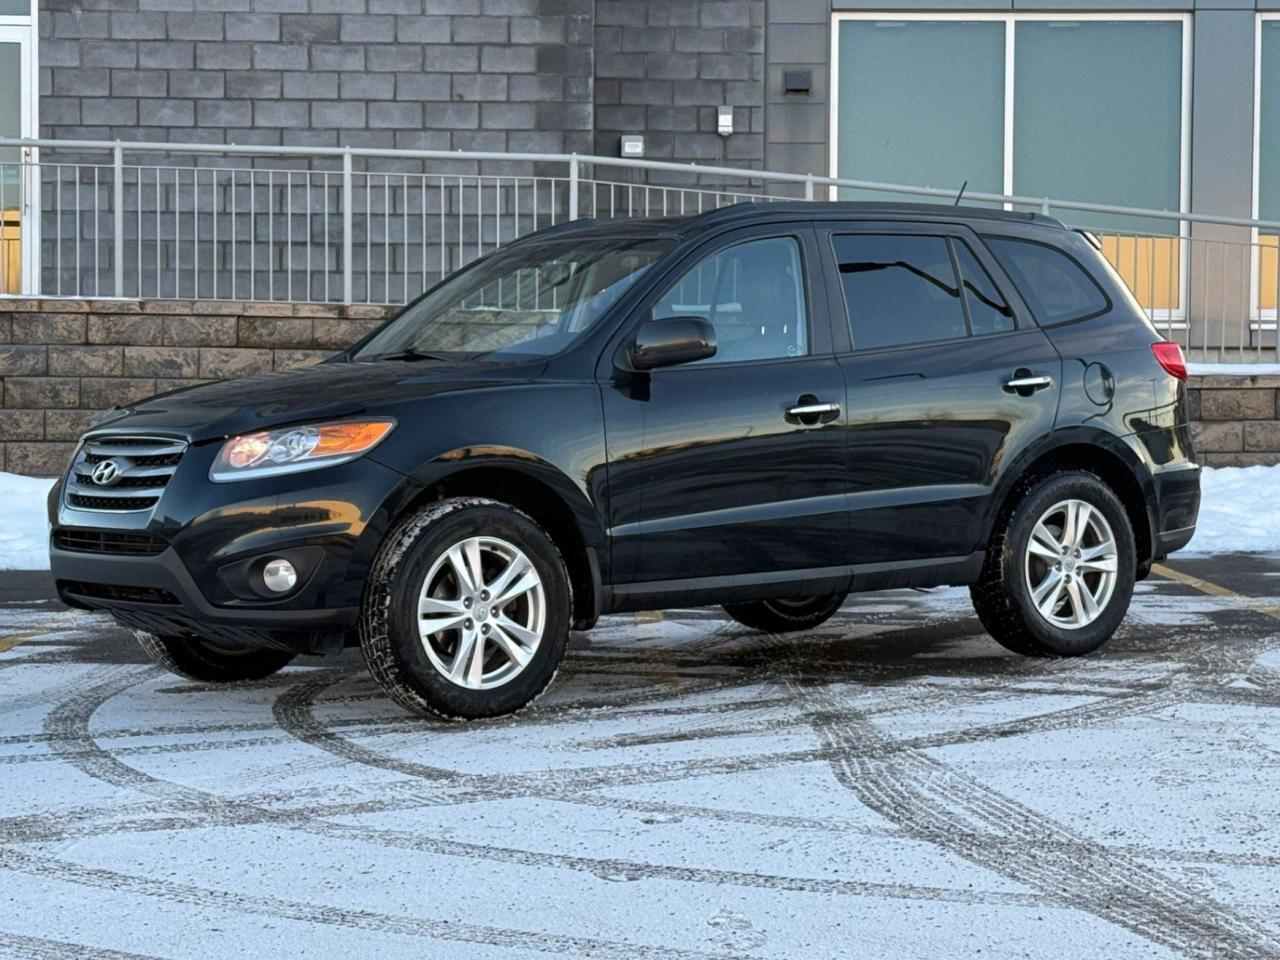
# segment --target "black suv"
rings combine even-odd
[[[1193,535],[1199,501],[1180,348],[1162,339],[1089,237],[1040,215],[922,205],[780,204],[734,206],[691,218],[562,224],[510,244],[456,272],[351,349],[313,368],[175,391],[111,412],[86,435],[50,501],[52,570],[65,603],[112,613],[165,668],[207,682],[266,677],[300,653],[332,653],[358,642],[375,679],[405,708],[459,719],[502,715],[525,705],[552,680],[572,629],[589,629],[602,613],[715,603],[748,627],[775,632],[812,628],[834,614],[850,591],[968,584],[980,621],[1003,646],[1030,655],[1082,655],[1107,641],[1125,615],[1135,581]]]

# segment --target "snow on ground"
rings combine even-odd
[[[54,483],[53,479],[33,478],[0,472],[0,569],[38,570],[48,568],[48,528],[45,502],[49,490]]]
[[[183,681],[150,667],[128,633],[99,616],[42,607],[0,605],[0,641],[23,638],[0,658],[0,957],[218,959],[233,956],[472,960],[548,957],[642,960],[856,957],[869,960],[963,957],[1022,960],[1280,956],[1280,833],[1273,829],[1280,770],[1280,622],[1157,576],[1140,585],[1131,620],[1098,656],[1054,661],[1015,657],[984,635],[962,590],[854,597],[835,618],[809,633],[775,637],[740,628],[717,610],[668,611],[663,618],[608,617],[590,634],[578,634],[552,689],[518,717],[461,726],[407,718],[373,683],[355,649],[333,659],[300,661],[270,680],[221,688]],[[1268,557],[1192,561],[1240,590],[1280,564]]]
[[[1202,502],[1197,533],[1187,549],[1189,553],[1201,554],[1231,552],[1280,553],[1280,466],[1206,469],[1202,477]],[[0,472],[0,569],[38,570],[48,568],[45,499],[53,480],[28,478]]]

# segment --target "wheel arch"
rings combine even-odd
[[[510,505],[527,514],[548,532],[563,556],[572,586],[575,623],[590,624],[598,617],[603,594],[601,565],[605,551],[603,530],[587,497],[562,473],[553,466],[526,454],[519,458],[501,455],[467,459],[443,471],[435,471],[419,493],[402,507],[400,514],[404,515],[430,502],[458,496],[484,497]]]
[[[1122,438],[1100,430],[1085,428],[1072,428],[1056,432],[1043,443],[1025,452],[1006,473],[986,518],[983,542],[989,543],[999,523],[1015,505],[1018,488],[1026,482],[1055,471],[1067,469],[1083,470],[1097,475],[1120,499],[1133,528],[1138,565],[1138,579],[1145,578],[1155,554],[1156,520],[1151,506],[1155,495],[1154,483],[1140,456]]]

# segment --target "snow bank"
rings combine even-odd
[[[1264,553],[1280,553],[1280,466],[1253,466],[1255,467],[1205,469],[1202,474],[1202,496],[1197,532],[1185,552],[1202,554],[1234,552]]]
[[[1203,554],[1233,552],[1280,553],[1280,466],[1206,469],[1202,479],[1202,501],[1197,533],[1185,552]],[[0,472],[0,569],[48,569],[45,499],[54,480],[29,478]]]
[[[1280,375],[1280,364],[1274,363],[1256,363],[1252,364],[1242,363],[1235,364],[1229,363],[1213,363],[1193,362],[1187,364],[1188,371],[1192,376],[1205,375],[1228,375],[1247,376]]]
[[[1187,364],[1187,373],[1193,376],[1212,376],[1217,374],[1239,376],[1273,376],[1280,375],[1280,364]]]
[[[46,497],[55,480],[26,477],[0,472],[0,570],[9,569],[31,570],[48,568]]]

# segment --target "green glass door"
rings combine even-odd
[[[0,147],[0,294],[22,292],[33,266],[23,252],[31,249],[31,237],[22,236],[32,220],[33,199],[29,188],[30,179],[23,169],[21,151],[13,147]],[[0,138],[15,138],[32,135],[33,109],[29,65],[30,27],[0,23]]]

